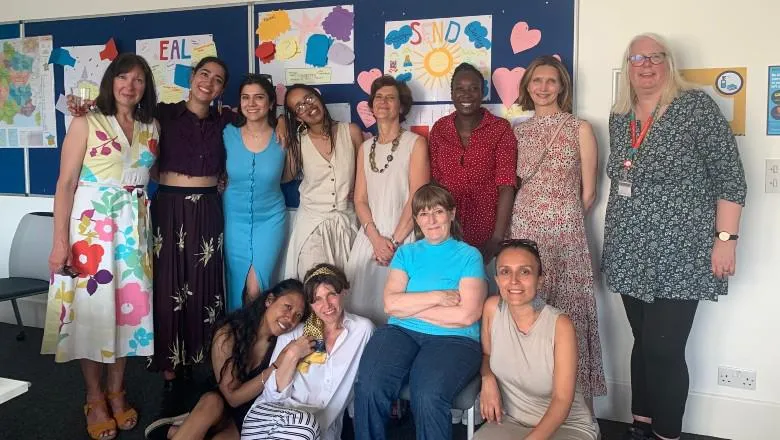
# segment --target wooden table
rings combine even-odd
[[[4,403],[11,399],[16,397],[28,391],[31,383],[24,381],[15,380],[6,378],[0,378],[0,404]]]

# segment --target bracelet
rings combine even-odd
[[[399,247],[401,243],[395,239],[395,238],[391,236],[390,239],[391,243],[397,248]]]

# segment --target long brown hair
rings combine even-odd
[[[416,239],[420,240],[425,237],[417,222],[417,216],[423,209],[430,209],[439,206],[450,212],[454,211],[456,207],[455,200],[451,193],[441,186],[434,182],[430,182],[420,187],[415,193],[412,200],[412,211],[414,222],[414,230]],[[454,217],[451,222],[450,232],[450,236],[460,241],[464,240],[461,226]]]

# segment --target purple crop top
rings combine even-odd
[[[222,132],[226,125],[234,120],[235,115],[232,111],[225,109],[221,115],[213,108],[205,119],[200,119],[193,113],[186,108],[185,101],[173,104],[159,103],[157,107],[160,127],[160,153],[158,159],[158,166],[159,172],[174,172],[190,176],[200,177],[207,176],[217,176],[223,173],[225,168],[225,152]]]

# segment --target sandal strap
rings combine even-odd
[[[114,413],[113,415],[119,429],[130,429],[134,428],[137,423],[138,419],[138,414],[137,410],[133,408],[130,408],[126,410],[119,413]],[[124,426],[132,419],[136,419],[132,426],[126,427]]]

